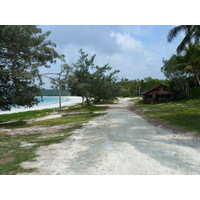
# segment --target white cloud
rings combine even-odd
[[[127,33],[123,34],[119,32],[116,33],[112,32],[111,32],[110,36],[116,39],[116,43],[119,45],[125,50],[141,51],[143,48],[143,47],[142,43],[138,40],[137,40],[130,36],[131,35]]]

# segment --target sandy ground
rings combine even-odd
[[[23,167],[28,168],[33,167],[39,170],[31,174],[54,175],[100,175],[169,175],[178,174],[182,175],[193,174],[200,174],[200,140],[197,138],[189,137],[183,134],[176,134],[170,130],[163,129],[162,127],[155,126],[149,123],[140,116],[133,112],[128,110],[127,107],[130,104],[129,99],[120,99],[119,104],[112,105],[107,114],[94,119],[85,124],[84,128],[75,131],[71,137],[59,144],[55,144],[39,148],[37,152],[38,156],[35,162],[26,162],[22,163]]]
[[[21,112],[35,110],[39,110],[51,108],[55,108],[59,107],[59,102],[55,103],[46,103],[45,105],[45,103],[33,106],[34,107],[28,108],[21,107],[19,108],[13,108],[9,111],[0,111],[0,114],[8,114]],[[82,102],[82,98],[77,96],[65,96],[67,97],[62,97],[63,101],[62,100],[61,106],[71,106],[77,104],[75,103],[80,103]]]

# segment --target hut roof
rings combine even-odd
[[[163,84],[161,84],[152,89],[143,93],[143,94],[147,95],[145,94],[150,94],[150,93],[158,91],[156,92],[162,92],[163,91],[165,93],[176,94],[179,92]]]

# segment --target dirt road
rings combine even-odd
[[[145,121],[144,119],[127,109],[128,99],[120,99],[119,104],[114,105],[108,110],[108,114],[96,118],[85,124],[84,128],[75,131],[73,135],[68,139],[59,144],[55,144],[38,149],[37,154],[39,155],[36,162],[25,162],[21,165],[26,168],[33,167],[38,168],[38,171],[32,174],[67,174],[72,175],[76,174],[97,175],[147,175],[160,174],[164,175],[171,174],[200,174],[200,140],[182,135],[175,134],[172,132],[152,125]]]

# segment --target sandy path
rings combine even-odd
[[[130,175],[135,174],[139,175],[152,174],[200,174],[200,141],[191,137],[187,137],[183,135],[175,135],[170,131],[151,125],[142,118],[126,108],[128,104],[128,99],[120,99],[120,103],[111,107],[106,115],[94,119],[85,125],[83,129],[77,131],[68,139],[59,144],[55,144],[39,148],[37,152],[38,156],[36,162],[25,162],[21,165],[24,167],[34,167],[38,168],[38,171],[32,174],[71,174],[91,174],[95,175],[102,174],[118,175],[123,174]]]

